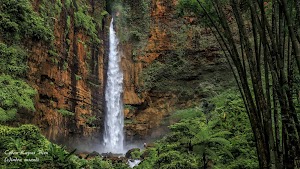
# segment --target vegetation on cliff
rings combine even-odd
[[[50,25],[46,24],[45,20],[41,17],[35,12],[34,12],[30,1],[26,0],[15,1],[7,0],[1,0],[0,9],[0,32],[6,32],[1,34],[1,39],[3,39],[10,44],[19,42],[24,39],[31,38],[34,40],[44,40],[50,42],[54,37],[50,28]]]
[[[72,121],[67,119],[73,119],[80,117],[80,120],[76,119],[74,123],[82,122],[85,127],[90,128],[100,125],[101,108],[102,104],[97,104],[101,94],[92,91],[98,91],[101,86],[101,77],[98,69],[102,66],[100,63],[104,54],[104,49],[100,46],[104,46],[103,39],[100,34],[101,29],[105,29],[104,23],[104,19],[108,14],[105,10],[105,1],[67,0],[66,1],[58,0],[51,1],[45,0],[38,1],[28,0],[0,0],[0,54],[1,98],[0,102],[2,118],[2,122],[10,120],[9,124],[15,124],[33,122],[38,123],[43,129],[54,126],[54,123],[60,125],[59,129],[65,124],[65,131],[68,132],[66,122]],[[75,109],[86,116],[72,116],[76,113]],[[86,98],[85,102],[80,100],[81,94]],[[78,88],[85,88],[79,91]],[[38,120],[33,119],[38,116]],[[57,96],[57,90],[60,90]],[[86,107],[92,107],[90,110]],[[81,102],[83,105],[76,103]],[[98,120],[97,125],[94,123]]]
[[[24,39],[51,41],[53,38],[50,28],[46,26],[44,19],[34,12],[29,1],[26,0],[16,1],[1,0],[0,9],[0,33],[1,31],[0,40],[0,66],[1,64],[0,73],[1,84],[0,87],[0,100],[1,122],[5,122],[14,119],[16,114],[19,111],[35,111],[33,100],[32,100],[36,92],[33,88],[28,85],[24,80],[28,68],[27,64],[28,54],[23,45]]]
[[[133,47],[132,56],[135,61],[138,55],[140,55],[143,53],[146,46],[148,37],[149,36],[151,17],[150,19],[151,11],[151,0],[140,0],[136,1],[124,0],[114,0],[108,2],[108,6],[110,7],[112,15],[115,16],[117,28],[118,36],[122,44],[130,43]]]
[[[147,62],[140,55],[144,54],[150,31],[152,2],[148,0],[115,0],[108,2],[108,9],[115,11],[117,26],[122,45],[130,44],[133,63],[142,62],[141,86],[134,86],[138,94],[154,91],[158,93],[170,93],[177,95],[178,103],[175,107],[180,109],[173,112],[167,119],[172,123],[169,127],[170,132],[143,151],[133,151],[131,157],[143,159],[136,169],[175,169],[179,168],[190,169],[199,168],[208,169],[212,168],[249,169],[291,169],[300,167],[299,79],[300,63],[300,1],[275,0],[269,1],[211,0],[178,0],[177,13],[171,16],[181,18],[171,29],[171,34],[162,31],[172,45],[155,48],[162,53],[156,53],[150,49],[146,52],[158,54]],[[86,3],[101,3],[100,1],[68,0],[61,1],[0,0],[0,161],[0,168],[78,168],[125,169],[129,167],[125,163],[106,161],[99,157],[84,159],[74,155],[75,151],[68,152],[62,147],[52,143],[43,136],[39,128],[33,125],[21,125],[18,120],[28,116],[36,111],[34,100],[37,92],[29,83],[42,83],[49,79],[49,84],[55,86],[54,90],[61,90],[63,86],[47,75],[42,75],[34,82],[28,82],[28,63],[30,59],[32,46],[39,44],[45,48],[46,58],[52,61],[52,66],[58,66],[60,71],[70,71],[72,75],[63,78],[71,78],[70,91],[65,92],[72,95],[70,100],[63,100],[65,107],[60,107],[56,98],[41,94],[48,104],[42,106],[51,106],[67,125],[77,126],[67,132],[75,134],[74,130],[84,133],[83,127],[94,128],[99,116],[91,110],[81,114],[78,110],[82,111],[98,103],[97,97],[92,98],[89,103],[78,106],[78,92],[86,92],[84,88],[76,88],[79,83],[96,79],[97,83],[90,83],[94,88],[90,91],[92,95],[99,91],[99,75],[97,53],[104,52],[96,47],[105,42],[100,38],[99,31],[104,28],[103,19],[109,13],[103,8],[96,10]],[[236,87],[228,87],[233,85],[230,80],[231,74],[226,71],[225,60],[227,61],[236,82]],[[147,97],[144,105],[124,106],[129,110],[134,112],[139,108],[144,109],[148,103]],[[84,50],[83,63],[79,63],[78,50]],[[154,4],[160,7],[176,8],[167,4],[160,3]],[[88,75],[84,76],[83,64],[89,66]],[[204,34],[208,35],[204,41],[197,39]],[[52,25],[61,23],[65,26],[57,28]],[[9,127],[4,125],[16,125],[20,127]],[[181,104],[192,100],[192,104]],[[160,29],[153,32],[159,35]],[[55,42],[54,38],[63,39]],[[59,33],[54,30],[62,28]],[[231,82],[224,85],[226,80]],[[88,44],[92,49],[87,49]],[[62,49],[58,49],[60,44]]]

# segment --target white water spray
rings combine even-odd
[[[108,61],[107,80],[105,92],[106,109],[104,139],[104,146],[106,152],[119,153],[123,153],[124,149],[124,133],[123,128],[124,124],[123,105],[122,99],[123,85],[123,74],[121,69],[120,60],[120,55],[117,48],[119,42],[117,38],[116,33],[113,27],[113,18],[110,24],[109,39],[110,40],[109,45],[109,57]]]

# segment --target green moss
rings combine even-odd
[[[61,13],[63,5],[62,6],[61,0],[56,0],[56,2],[54,6],[54,11],[55,15],[59,15]]]
[[[58,65],[59,62],[57,58],[53,58],[52,56],[51,60],[53,64]]]
[[[70,39],[66,39],[67,44],[70,45],[71,43]]]
[[[17,111],[18,110],[14,109],[5,110],[0,107],[0,122],[4,122],[13,120],[14,118],[15,120],[15,116],[17,112]]]
[[[75,78],[78,82],[78,80],[82,80],[82,77],[79,75],[75,74]]]
[[[64,116],[74,116],[74,113],[70,111],[63,109],[59,109],[58,112]]]
[[[127,124],[134,124],[136,122],[130,119],[125,119],[124,122],[125,126]]]
[[[58,20],[59,17],[62,10],[63,4],[62,6],[61,0],[55,0],[55,2],[46,0],[41,0],[40,4],[39,5],[39,11],[38,11],[42,18],[44,18],[46,22],[52,29],[53,32],[54,28],[54,24],[56,20]]]
[[[131,105],[125,104],[124,107],[126,109],[132,110],[136,110],[137,108]]]
[[[70,16],[67,16],[67,29],[66,30],[70,29],[71,25],[71,20]],[[67,33],[66,32],[66,34],[67,34]]]
[[[93,17],[95,21],[99,27],[100,28],[102,29],[103,24],[102,26],[102,20],[108,15],[110,14],[106,11],[104,10],[100,11],[99,9],[99,11],[95,11],[93,15]]]
[[[100,39],[98,38],[97,33],[96,24],[92,16],[88,15],[87,10],[86,9],[85,11],[83,7],[81,7],[77,12],[76,11],[74,15],[75,23],[75,27],[83,29],[87,32],[90,37],[91,35],[91,37],[94,42],[99,44],[100,43]]]
[[[201,109],[197,107],[196,108],[192,108],[180,110],[177,111],[169,117],[171,118],[169,119],[177,121],[184,119],[190,119],[197,118],[201,117],[203,113]]]
[[[91,126],[92,125],[94,125],[94,123],[97,119],[96,116],[90,116],[89,118],[88,116],[86,123]]]
[[[64,71],[68,69],[68,63],[65,61],[63,65],[63,69]]]
[[[102,10],[100,14],[101,16],[105,16],[110,14],[106,11],[104,10]]]
[[[32,41],[40,41],[51,42],[54,38],[53,32],[44,17],[42,17],[34,11],[30,0],[0,0],[0,37],[1,41],[0,46],[0,97],[0,106],[1,122],[3,122],[14,119],[15,115],[19,112],[23,111],[35,111],[34,105],[32,99],[37,92],[24,81],[19,78],[25,77],[28,68],[27,63],[27,52],[20,46],[21,40],[28,39]]]
[[[85,42],[80,39],[79,37],[77,40],[77,42],[83,44],[86,49],[86,45]]]
[[[87,58],[87,59],[91,59],[92,53],[91,55],[91,51],[87,51],[87,56],[86,54]]]
[[[59,57],[59,54],[54,50],[48,50],[48,55],[52,57]]]

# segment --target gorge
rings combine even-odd
[[[29,52],[27,61],[28,69],[23,79],[38,93],[33,97],[35,111],[21,110],[12,125],[32,123],[38,126],[45,137],[58,144],[64,144],[71,148],[82,149],[84,143],[83,151],[93,151],[94,145],[99,144],[99,140],[105,140],[103,136],[113,132],[105,132],[105,119],[112,119],[105,116],[106,107],[105,102],[106,83],[108,79],[107,72],[109,64],[109,30],[112,16],[106,11],[118,11],[119,15],[115,20],[117,29],[116,34],[120,37],[119,49],[122,50],[120,64],[123,71],[123,92],[122,99],[124,110],[124,140],[131,142],[148,139],[153,140],[162,136],[168,130],[166,126],[160,127],[166,117],[174,110],[181,107],[188,107],[201,98],[202,93],[193,92],[194,86],[201,90],[210,86],[215,86],[228,77],[228,68],[215,45],[200,45],[212,36],[193,23],[193,18],[179,18],[176,14],[176,8],[177,0],[162,0],[154,1],[146,0],[117,2],[101,0],[97,1],[73,0],[40,1],[36,0],[32,1],[22,0],[24,7],[17,10],[29,12],[41,22],[34,25],[47,25],[42,31],[40,27],[36,27],[38,37],[28,37],[21,46]],[[159,79],[157,85],[146,80],[151,79],[152,74],[146,72],[151,70],[151,66],[157,63],[161,63],[155,78],[159,78],[162,72],[166,72],[171,80]],[[181,25],[187,33],[181,39],[177,38]],[[180,51],[186,51],[186,59],[182,61]],[[20,25],[28,23],[24,20],[16,21]],[[3,4],[12,2],[2,0]],[[4,27],[2,31],[11,32]],[[18,2],[14,5],[6,5],[11,7],[16,6]],[[186,28],[185,24],[192,24]],[[171,82],[173,87],[168,88]],[[9,16],[14,19],[14,14]],[[173,64],[163,65],[169,62]]]
[[[176,107],[183,107],[191,105],[195,101],[201,98],[202,93],[193,92],[194,87],[200,89],[218,85],[230,75],[224,60],[219,54],[219,50],[213,45],[206,44],[207,39],[212,37],[192,22],[189,27],[183,27],[187,34],[179,41],[177,37],[179,27],[189,23],[193,18],[184,19],[176,17],[176,0],[160,1],[148,1],[126,2],[120,7],[116,4],[114,10],[119,11],[119,15],[115,20],[117,29],[116,33],[120,39],[119,47],[122,51],[120,64],[123,71],[123,94],[125,135],[123,139],[132,141],[154,137],[160,137],[164,131],[160,131],[159,127],[165,117]],[[32,50],[28,62],[28,82],[37,90],[38,94],[35,98],[35,106],[37,113],[32,114],[32,118],[20,118],[21,123],[33,123],[39,126],[46,137],[57,143],[63,143],[75,147],[83,142],[91,145],[103,138],[105,113],[105,85],[107,78],[109,51],[109,29],[111,20],[106,8],[112,4],[104,1],[85,1],[81,0],[59,3],[42,2],[34,1],[32,5],[36,11],[46,16],[50,15],[55,19],[45,18],[47,22],[53,24],[53,49],[49,49],[44,43],[28,42],[28,48]],[[157,70],[168,73],[171,80],[159,79],[157,84],[145,82],[146,86],[156,85],[159,89],[151,90],[143,87],[144,78],[153,78],[144,74],[152,63],[162,63],[171,61],[175,68],[162,65]],[[181,55],[179,49],[185,51],[187,56],[185,60],[180,59]],[[71,112],[69,116],[59,112]],[[171,82],[174,87],[167,89]],[[182,62],[181,66],[174,65]],[[186,87],[181,89],[181,85]]]

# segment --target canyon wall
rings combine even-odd
[[[182,17],[178,15],[176,7],[178,0],[140,0],[136,1],[127,0],[123,2],[129,7],[127,11],[131,15],[124,20],[120,11],[114,11],[113,15],[126,24],[129,28],[115,24],[120,38],[120,46],[122,58],[122,66],[124,73],[124,104],[126,140],[144,139],[148,137],[158,137],[165,132],[159,126],[163,123],[165,118],[176,109],[189,107],[200,104],[200,100],[208,94],[211,86],[217,86],[230,76],[229,70],[225,63],[225,59],[221,55],[217,43],[212,41],[208,44],[208,39],[213,39],[212,33],[204,27],[198,26],[200,21],[188,16]],[[108,31],[110,16],[107,12],[105,0],[88,0],[74,1],[66,0],[51,2],[40,0],[36,0],[32,2],[35,11],[48,18],[52,24],[55,39],[53,44],[47,44],[40,42],[29,41],[26,46],[32,51],[29,58],[29,71],[27,77],[28,81],[38,92],[35,101],[36,113],[22,116],[24,122],[32,122],[40,127],[45,136],[55,142],[69,144],[82,141],[82,139],[93,140],[98,144],[102,134],[104,117],[104,94],[107,58],[108,54]],[[143,79],[143,73],[152,74],[146,70],[156,63],[169,65],[178,60],[187,64],[180,64],[182,70],[173,72],[173,67],[165,69],[171,72],[172,78],[165,77],[161,79],[157,78],[157,82],[150,88],[145,89],[146,83]],[[58,12],[54,15],[50,15],[51,9],[47,11],[47,2]],[[121,37],[124,34],[128,34],[128,38]]]
[[[164,134],[166,127],[158,127],[167,122],[164,119],[177,109],[200,105],[200,100],[210,94],[210,88],[214,88],[227,80],[231,80],[231,74],[229,69],[218,45],[209,29],[203,26],[198,26],[201,21],[191,16],[179,16],[176,6],[179,0],[152,0],[150,10],[150,19],[143,21],[139,20],[136,22],[150,22],[149,30],[144,48],[135,49],[134,45],[127,44],[123,46],[123,57],[122,64],[125,75],[125,89],[124,93],[125,115],[125,126],[128,140],[142,139],[154,137],[159,137]],[[182,71],[178,71],[173,79],[168,77],[153,79],[157,81],[151,89],[143,90],[143,72],[155,62],[162,64],[171,65],[174,60],[173,58],[179,58],[188,64],[182,64]],[[132,8],[143,2],[139,1],[131,4]],[[168,72],[162,72],[162,76],[168,76]],[[146,72],[151,74],[156,68],[151,71]],[[157,84],[165,86],[158,88]]]
[[[37,90],[38,94],[35,99],[36,113],[29,120],[40,127],[44,135],[51,140],[58,143],[65,143],[69,142],[74,143],[77,138],[89,138],[92,136],[99,141],[103,123],[103,101],[105,70],[105,60],[107,53],[107,41],[109,20],[105,12],[107,3],[103,0],[98,1],[94,0],[90,1],[60,1],[50,2],[35,0],[33,4],[35,10],[42,15],[44,8],[51,8],[51,5],[61,9],[56,15],[52,17],[53,29],[55,38],[53,44],[47,44],[30,42],[26,45],[32,50],[28,63],[29,68],[28,75],[28,82]],[[50,6],[45,6],[48,2]]]

